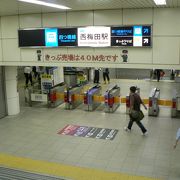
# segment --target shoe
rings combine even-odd
[[[132,130],[126,127],[124,127],[124,130],[128,132],[129,132],[131,131]]]
[[[142,136],[147,136],[148,134],[147,130],[145,133],[142,133]]]

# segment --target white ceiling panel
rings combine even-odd
[[[180,7],[180,0],[167,0],[167,5],[165,6],[156,6],[153,0],[41,0],[43,1],[50,2],[67,6],[71,8],[72,9],[67,11],[91,10],[111,9],[132,8],[157,8],[161,7],[168,8],[173,8]],[[8,15],[23,14],[35,13],[56,12],[61,12],[65,10],[62,10],[37,5],[29,4],[31,3],[20,2],[16,0],[0,0],[0,16]]]

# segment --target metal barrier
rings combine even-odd
[[[67,90],[64,91],[64,95],[65,109],[69,109],[67,110],[73,109],[80,105],[83,101],[82,102],[80,98],[78,99],[74,97],[77,97],[79,94],[80,96],[83,88],[83,85],[78,85],[74,87],[68,87]]]
[[[28,103],[29,106],[32,106],[33,102],[43,102],[48,104],[48,96],[47,94],[43,94],[41,90],[37,89],[33,89],[33,87],[29,87],[25,88],[25,102]]]
[[[149,102],[148,115],[151,116],[158,116],[159,110],[159,104],[160,94],[160,90],[156,88],[153,88],[150,93],[149,98]]]
[[[84,93],[84,100],[85,110],[90,111],[92,111],[96,109],[101,103],[102,102],[96,101],[95,102],[94,96],[97,95],[101,95],[101,86],[97,85],[95,86],[94,86],[90,88],[85,92]]]
[[[180,94],[178,94],[175,90],[173,93],[172,103],[171,110],[171,117],[177,117],[178,113],[179,110],[180,112]]]
[[[126,97],[126,114],[129,114],[130,104],[130,102],[129,93]],[[140,88],[138,87],[136,87],[136,93],[140,95]]]
[[[104,96],[105,102],[105,112],[110,113],[115,112],[118,107],[119,107],[120,103],[120,101],[117,101],[116,103],[115,98],[118,97],[119,99],[120,95],[120,86],[119,88],[116,84],[115,86],[111,87],[106,91]]]
[[[63,102],[64,104],[64,98],[61,98],[62,95],[64,95],[64,91],[66,87],[66,84],[62,83],[59,84],[53,87],[49,90],[48,97],[49,95],[48,103],[48,107],[56,107],[62,104]]]

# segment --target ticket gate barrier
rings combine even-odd
[[[171,115],[171,117],[177,117],[177,98],[175,97],[173,97],[172,100]]]
[[[88,111],[92,111],[96,109],[101,103],[102,102],[95,101],[94,97],[98,95],[101,95],[101,88],[102,90],[101,86],[97,85],[94,86],[90,88],[85,92],[84,93],[84,104],[85,108],[84,109]]]
[[[112,113],[116,111],[116,110],[120,105],[120,101],[117,101],[116,103],[115,98],[119,97],[118,98],[120,97],[120,86],[119,88],[116,84],[115,86],[111,87],[106,91],[104,96],[105,104],[105,112],[110,113]]]
[[[148,115],[151,116],[158,116],[159,112],[159,104],[158,102],[160,98],[160,90],[161,89],[153,88],[150,93],[149,98],[149,102]]]
[[[49,99],[48,97],[48,107],[53,107],[53,108],[58,106],[62,104],[63,102],[64,104],[64,91],[66,87],[66,84],[65,83],[61,83],[59,84],[58,84],[50,89],[48,95]]]
[[[179,110],[180,112],[180,94],[178,94],[175,90],[173,93],[172,103],[171,110],[171,117],[177,117],[178,115]]]
[[[129,114],[130,106],[130,102],[129,93],[126,97],[126,114]],[[138,87],[136,87],[136,93],[140,95],[140,88]]]
[[[81,95],[83,87],[83,85],[79,85],[72,87],[68,87],[67,90],[64,91],[64,95],[65,109],[71,110],[69,109],[74,109],[82,103],[84,101],[79,100],[81,99],[76,99],[75,96]]]
[[[37,102],[44,103],[48,104],[48,96],[47,94],[43,94],[41,90],[37,89],[35,89],[32,87],[29,87],[25,88],[25,102],[28,103],[29,106],[32,106],[33,104],[33,102]]]

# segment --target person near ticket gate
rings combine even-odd
[[[101,69],[99,68],[95,68],[94,74],[95,72],[94,77],[94,83],[100,84],[99,83],[99,73]]]
[[[176,140],[174,146],[174,150],[177,146],[178,142],[180,139],[180,128],[179,128],[176,135]]]
[[[130,120],[127,127],[124,127],[124,130],[130,132],[133,124],[135,121],[137,125],[138,125],[142,132],[142,135],[146,135],[148,134],[146,129],[139,119],[137,118],[139,117],[135,118],[132,115],[133,111],[139,112],[141,111],[140,108],[141,103],[147,111],[147,107],[146,107],[138,93],[136,93],[136,88],[135,86],[131,86],[130,89],[130,93],[129,97],[130,101],[130,109],[129,114]]]
[[[106,69],[103,69],[103,74],[104,84],[106,84],[106,79],[109,84],[110,82],[109,73],[109,69],[108,68],[104,68]]]
[[[26,87],[28,87],[28,83],[30,80],[31,86],[33,85],[32,78],[32,67],[28,66],[27,65],[24,69],[25,80],[26,78],[25,83]]]

